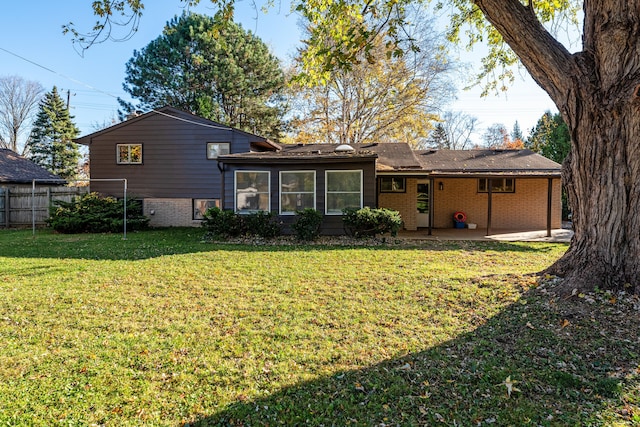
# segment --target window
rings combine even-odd
[[[220,199],[193,199],[193,220],[203,220],[205,212],[210,208],[216,207],[220,207]]]
[[[337,215],[342,214],[342,210],[346,208],[362,208],[362,170],[346,170],[344,171],[326,171],[326,205],[325,210],[327,214]]]
[[[230,143],[216,143],[208,142],[207,145],[207,159],[217,159],[221,155],[226,155],[230,153]]]
[[[236,212],[244,212],[269,211],[270,191],[270,172],[266,171],[235,171],[235,186]]]
[[[142,164],[142,144],[117,144],[117,164]]]
[[[315,191],[315,171],[284,171],[280,173],[280,214],[293,214],[297,211],[307,208],[315,209],[316,196]]]
[[[405,178],[389,177],[380,177],[380,193],[393,193],[397,192],[402,193],[406,192],[406,188],[405,186],[406,182]]]
[[[492,193],[515,193],[515,180],[512,178],[490,178],[492,179],[483,178],[478,180],[478,192],[483,193],[488,193],[488,188],[487,186],[488,180],[491,184],[491,189]]]

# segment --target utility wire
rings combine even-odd
[[[71,81],[77,84],[79,84],[91,90],[113,98],[118,101],[119,97],[90,85],[86,83],[51,69],[41,64],[24,57],[16,53],[6,49],[0,46],[0,50],[19,59],[38,67],[63,78]],[[188,123],[204,127],[229,131],[233,128],[226,126],[219,126],[206,124],[183,118],[171,115],[155,109],[151,109],[150,111],[169,118]]]

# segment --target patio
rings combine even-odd
[[[398,233],[398,236],[405,239],[428,240],[463,240],[486,241],[513,241],[548,242],[569,243],[574,233],[571,229],[555,229],[551,230],[551,236],[547,237],[547,230],[539,230],[529,231],[493,229],[490,235],[486,235],[486,228],[466,229],[445,228],[447,229],[432,229],[432,235],[428,235],[428,229],[420,229],[417,231],[409,231],[403,230]]]

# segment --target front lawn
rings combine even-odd
[[[536,243],[428,243],[413,247],[399,244],[365,247],[280,245],[262,246],[201,243],[200,229],[171,229],[116,235],[60,235],[45,231],[0,231],[0,425],[327,425],[455,425],[459,426],[494,425],[640,425],[640,339],[640,303],[636,298],[602,293],[558,299],[532,275],[560,257],[567,245]]]

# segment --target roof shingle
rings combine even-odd
[[[56,183],[60,184],[63,180],[40,166],[8,149],[0,149],[0,183],[31,183],[35,179],[42,183]]]

